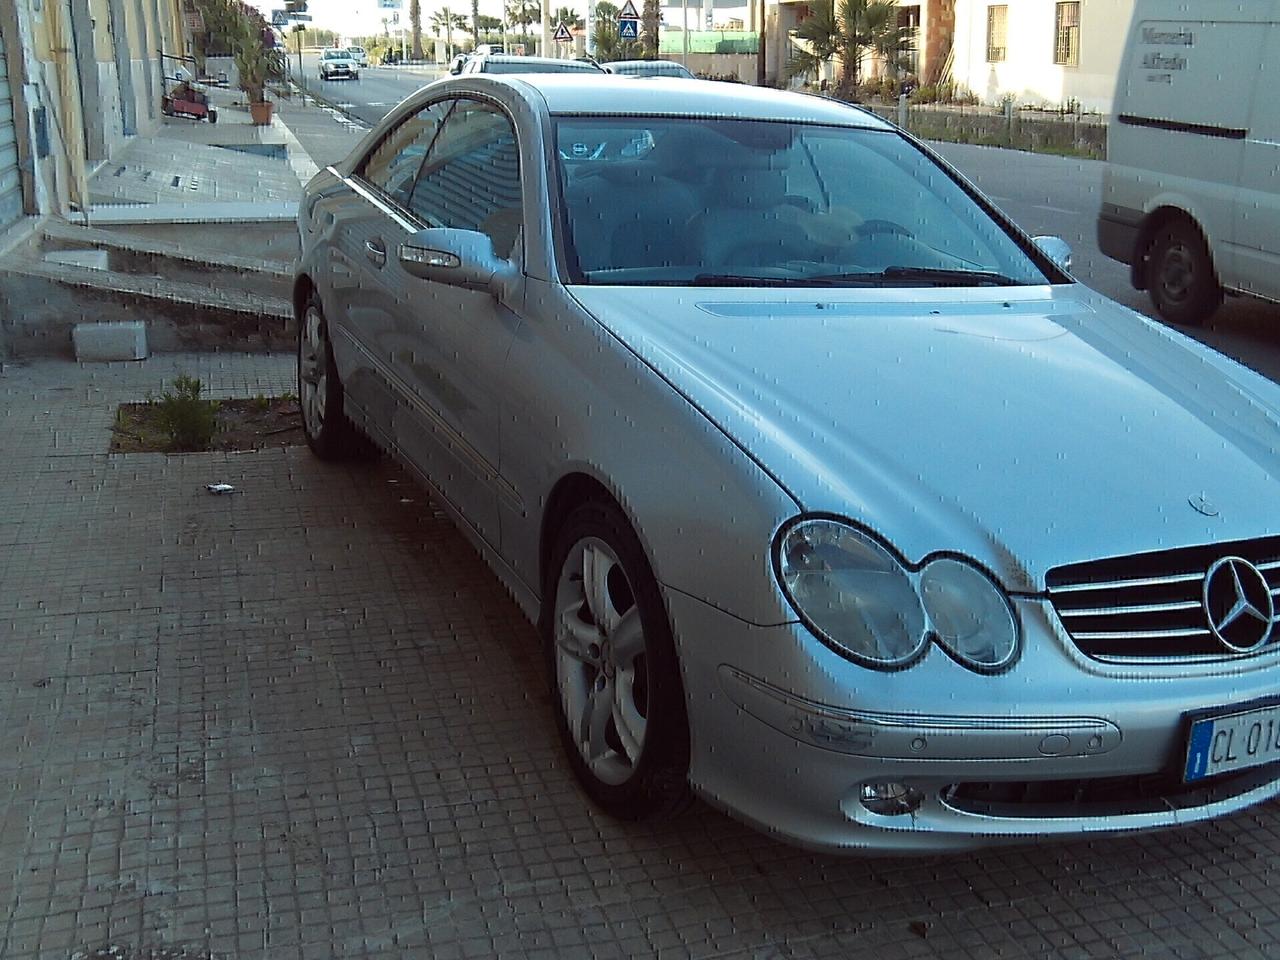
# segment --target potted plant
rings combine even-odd
[[[235,50],[235,60],[241,88],[247,96],[252,122],[256,125],[267,125],[271,123],[274,105],[265,96],[266,81],[273,74],[274,52],[265,47],[261,36],[250,31],[238,39]]]

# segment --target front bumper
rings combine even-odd
[[[1086,663],[1059,632],[1046,602],[1018,601],[1026,648],[1012,671],[994,678],[972,674],[935,649],[913,668],[889,675],[849,664],[813,639],[798,624],[756,627],[674,591],[668,598],[680,650],[692,735],[691,783],[709,802],[794,844],[830,851],[936,852],[1046,839],[1175,827],[1230,814],[1280,793],[1280,772],[1265,766],[1191,787],[1178,782],[1186,741],[1185,714],[1195,709],[1246,702],[1274,691],[1276,667],[1212,676],[1143,675],[1135,670]],[[868,782],[906,784],[924,796],[912,814],[875,814],[861,802],[861,786]]]

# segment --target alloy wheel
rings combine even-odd
[[[323,318],[313,303],[308,307],[304,316],[302,333],[299,340],[299,396],[305,430],[311,437],[318,437],[323,430],[328,386],[328,349]]]
[[[572,740],[588,769],[602,782],[616,786],[632,778],[644,750],[649,712],[649,684],[646,639],[632,585],[615,552],[601,539],[590,537],[578,541],[569,551],[560,571],[555,600],[553,629],[556,678],[563,713]]]

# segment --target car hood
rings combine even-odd
[[[958,551],[986,565],[1013,591],[1043,590],[1045,572],[1065,562],[1280,533],[1280,388],[1215,352],[1077,285],[1016,288],[830,290],[574,287],[579,302],[757,460],[806,510],[844,515],[883,535],[913,564],[938,551]]]

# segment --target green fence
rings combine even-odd
[[[735,31],[688,31],[689,53],[755,54],[758,49],[758,36],[755,32]],[[684,52],[685,32],[668,29],[660,31],[659,54],[679,54]]]

